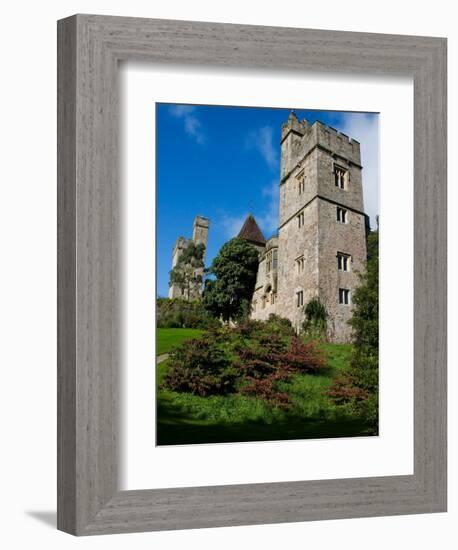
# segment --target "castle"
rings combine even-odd
[[[252,300],[252,319],[267,320],[272,313],[288,318],[298,330],[304,321],[304,306],[313,298],[318,298],[324,305],[328,314],[328,338],[335,342],[349,342],[351,337],[351,328],[348,323],[352,313],[352,295],[359,282],[359,274],[366,270],[366,237],[369,225],[363,209],[362,169],[359,142],[318,121],[310,125],[306,120],[299,121],[293,111],[282,127],[281,140],[281,157],[279,223],[277,234],[266,241],[252,214],[248,216],[238,236],[245,239],[259,250],[259,264],[256,284]],[[180,238],[174,248],[174,261],[180,245]],[[172,287],[170,297],[176,296],[177,290]]]

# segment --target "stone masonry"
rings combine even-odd
[[[351,339],[351,328],[348,324],[352,309],[352,293],[359,284],[359,274],[366,270],[366,234],[368,226],[367,217],[363,211],[360,146],[357,141],[317,121],[311,125],[305,120],[299,121],[293,112],[282,128],[281,148],[280,203],[278,235],[268,240],[260,256],[257,281],[252,303],[252,319],[266,319],[273,313],[289,319],[298,331],[304,319],[304,306],[315,296],[325,305],[328,315],[328,336],[331,341],[346,342]]]
[[[172,258],[172,270],[176,265],[179,258],[190,242],[194,242],[196,245],[202,243],[207,247],[208,233],[210,224],[210,220],[202,216],[195,216],[193,227],[193,234],[191,239],[187,239],[181,236],[177,240],[173,249]],[[194,299],[199,297],[202,292],[202,285],[199,285],[199,288],[194,289],[190,296],[185,296],[181,288],[175,284],[169,284],[169,298],[173,298]],[[194,273],[203,277],[204,273],[204,269],[196,269]]]

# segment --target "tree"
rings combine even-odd
[[[203,302],[208,311],[217,317],[222,317],[224,321],[239,319],[249,315],[251,307],[251,300],[256,280],[258,265],[258,250],[242,238],[234,238],[223,245],[218,254],[214,259],[208,271],[209,275],[213,277],[206,280],[203,296]]]
[[[379,332],[378,320],[379,306],[379,283],[378,276],[379,268],[378,245],[378,230],[369,233],[367,243],[368,251],[367,272],[361,276],[361,284],[355,291],[353,297],[354,306],[353,315],[350,323],[352,327],[353,349],[349,367],[345,373],[335,381],[329,392],[330,396],[338,403],[347,405],[354,412],[364,417],[370,425],[373,435],[378,433],[378,376]]]
[[[175,284],[180,288],[184,297],[188,299],[195,296],[198,292],[203,282],[203,278],[205,247],[203,243],[196,244],[190,240],[187,246],[179,257],[175,266],[170,272],[170,283]]]

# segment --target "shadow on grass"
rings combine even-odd
[[[342,417],[333,419],[307,418],[306,419],[293,416],[289,416],[284,420],[275,420],[270,423],[259,421],[248,421],[241,423],[233,423],[213,422],[193,418],[170,402],[160,401],[158,407],[157,445],[172,445],[237,442],[262,441],[306,439],[369,436],[368,428],[364,421],[358,418]]]

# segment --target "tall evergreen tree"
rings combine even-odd
[[[361,276],[361,284],[355,291],[353,295],[354,311],[350,321],[353,331],[353,350],[349,368],[334,384],[328,394],[338,403],[348,405],[352,411],[357,413],[364,417],[370,425],[372,434],[378,434],[379,374],[378,370],[379,364],[379,265],[378,240],[379,236],[378,230],[370,233],[367,240],[368,253],[367,270],[365,274]]]

